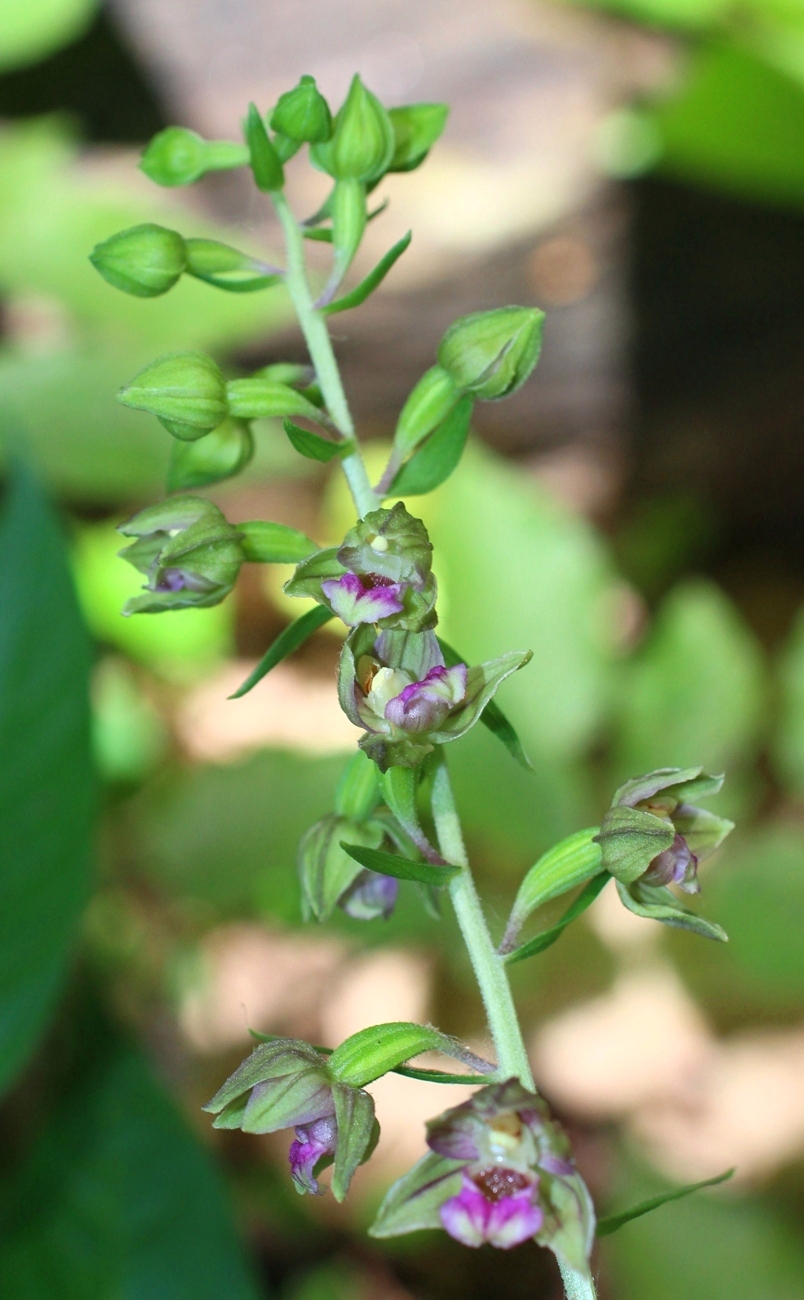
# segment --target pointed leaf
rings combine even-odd
[[[408,1022],[393,1022],[364,1029],[346,1039],[330,1057],[329,1064],[333,1077],[342,1083],[357,1087],[362,1087],[423,1052],[436,1051],[469,1065],[483,1073],[493,1074],[496,1068],[464,1047],[455,1039],[443,1034],[431,1027]]]
[[[299,426],[286,418],[284,422],[284,429],[291,443],[299,453],[309,459],[327,462],[338,456],[343,457],[350,454],[354,449],[354,444],[353,440],[336,442]]]
[[[373,1098],[369,1094],[361,1090],[335,1083],[332,1088],[338,1134],[331,1187],[335,1199],[339,1202],[343,1201],[355,1171],[368,1157],[375,1133],[376,1124]]]
[[[707,921],[683,905],[667,887],[647,885],[638,881],[629,885],[617,880],[617,890],[621,900],[628,910],[641,917],[658,921],[676,928],[687,929],[704,937],[723,942],[728,941],[728,936],[718,924]]]
[[[514,728],[496,701],[492,700],[487,703],[480,719],[488,729],[500,739],[517,762],[530,771],[534,770],[531,763]],[[468,661],[439,636],[438,641],[444,656],[446,666],[451,667]]]
[[[601,892],[610,878],[608,873],[602,872],[589,882],[556,924],[506,955],[504,960],[507,965],[514,964],[543,951],[558,940],[566,928],[586,910]]]
[[[612,1234],[628,1222],[652,1211],[667,1203],[684,1198],[699,1190],[721,1184],[730,1179],[736,1171],[734,1167],[717,1176],[667,1192],[646,1200],[626,1211],[606,1217],[598,1221],[596,1234],[599,1238]]]
[[[377,873],[392,876],[399,879],[413,880],[436,886],[445,886],[452,877],[460,873],[461,868],[447,864],[437,865],[426,862],[417,862],[377,849],[365,848],[354,844],[342,843],[341,846],[347,854],[364,867]]]
[[[404,496],[425,494],[440,486],[449,477],[459,464],[467,439],[474,402],[472,396],[464,396],[450,413],[402,467],[396,473],[386,495],[397,495]]]
[[[518,933],[527,918],[543,904],[570,891],[602,870],[601,849],[595,838],[599,828],[593,827],[569,836],[542,856],[526,874],[517,894],[500,951],[505,952],[512,948]]]
[[[407,250],[413,234],[409,232],[391,248],[369,274],[351,291],[335,301],[320,308],[321,314],[330,315],[361,305],[379,285],[399,258]]]
[[[246,680],[230,698],[237,699],[245,695],[269,672],[307,640],[318,629],[335,616],[325,606],[317,606],[304,614],[280,634]]]
[[[460,1192],[462,1171],[465,1162],[446,1158],[429,1151],[415,1166],[392,1185],[381,1204],[375,1220],[369,1229],[369,1235],[376,1238],[392,1237],[424,1229],[439,1229],[443,1227],[439,1212],[445,1201]]]
[[[532,651],[511,652],[498,658],[469,668],[467,675],[466,697],[462,705],[447,717],[439,730],[428,733],[428,739],[435,744],[445,743],[460,738],[477,722],[499,687],[506,678],[526,665],[532,657]]]
[[[487,1074],[457,1073],[451,1073],[437,1070],[423,1069],[407,1066],[398,1066],[390,1072],[422,1081],[451,1085],[486,1085],[489,1081]]]
[[[259,520],[236,525],[246,561],[265,563],[297,563],[318,550],[318,546],[299,530],[283,524]],[[209,439],[205,439],[200,443],[201,447]]]
[[[303,226],[302,232],[305,239],[318,242],[325,242],[331,244],[333,241],[333,232],[331,228],[320,228]]]

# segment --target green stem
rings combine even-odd
[[[596,1300],[596,1290],[592,1277],[586,1274],[580,1273],[566,1265],[559,1263],[562,1279],[567,1300]]]
[[[468,862],[445,759],[442,753],[435,773],[432,795],[432,808],[441,852],[448,861],[464,869],[450,881],[449,890],[456,915],[480,989],[490,1029],[497,1053],[499,1076],[503,1078],[517,1077],[526,1088],[533,1089],[534,1084],[504,964],[492,942]]]
[[[340,461],[360,517],[378,507],[380,503],[372,488],[361,456],[356,444],[356,434],[325,320],[315,307],[307,278],[303,235],[283,193],[277,191],[271,196],[284,233],[287,253],[286,284],[332,421],[343,437],[355,442],[355,450]]]

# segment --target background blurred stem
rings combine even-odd
[[[356,441],[356,435],[325,320],[315,308],[307,277],[302,233],[283,193],[276,191],[271,197],[284,232],[287,256],[286,281],[289,293],[310,354],[328,411],[338,431],[346,438]],[[341,462],[360,517],[378,507],[380,503],[370,484],[360,452],[356,450]]]

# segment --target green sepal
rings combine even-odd
[[[587,910],[601,892],[610,879],[609,874],[602,871],[589,881],[557,923],[513,950],[502,949],[506,965],[514,964],[543,952],[558,940],[569,925]]]
[[[394,476],[386,495],[397,494],[404,496],[425,494],[440,486],[458,466],[466,444],[475,399],[466,395],[453,409],[427,439],[400,468]]]
[[[595,1230],[594,1206],[584,1180],[576,1173],[555,1177],[543,1174],[540,1178],[540,1200],[545,1212],[543,1224],[535,1239],[541,1245],[550,1249],[561,1263],[586,1277],[590,1277],[589,1260],[594,1242]]]
[[[294,387],[259,377],[252,377],[230,381],[226,386],[226,394],[231,414],[244,419],[271,418],[282,418],[288,416],[305,416],[317,421],[321,421],[321,411]]]
[[[220,424],[228,414],[226,385],[219,367],[205,353],[190,351],[162,356],[144,368],[118,393],[117,398],[124,406],[154,414],[174,436],[189,441],[202,437]]]
[[[361,1088],[424,1052],[436,1051],[484,1073],[493,1074],[495,1067],[477,1056],[454,1039],[430,1027],[408,1022],[392,1022],[367,1028],[350,1036],[329,1056],[329,1068],[333,1079],[356,1088]]]
[[[113,286],[134,296],[148,298],[162,295],[173,287],[187,267],[187,245],[179,233],[152,223],[144,223],[115,234],[94,247],[89,259],[101,275]]]
[[[389,109],[389,114],[394,131],[395,141],[394,151],[388,172],[407,172],[415,169],[423,163],[429,151],[443,132],[449,112],[448,105],[441,103],[422,103]]]
[[[689,789],[695,795],[701,796],[710,793],[717,793],[723,785],[723,776],[711,777],[703,773],[702,767],[698,766],[684,769],[676,768],[661,768],[628,780],[618,788],[612,801],[612,806],[621,805],[634,806],[644,801],[653,801],[655,796],[670,793],[673,800],[681,797],[682,786],[685,797]]]
[[[515,729],[495,700],[491,700],[486,705],[481,716],[481,721],[505,746],[514,759],[529,772],[534,770]],[[451,667],[468,661],[439,636],[438,643],[443,654],[446,666]]]
[[[259,520],[238,524],[238,529],[244,554],[247,561],[262,563],[296,564],[318,549],[317,544],[299,530],[283,524]]]
[[[284,418],[284,430],[293,447],[304,457],[326,463],[336,457],[343,457],[352,453],[355,445],[353,440],[336,442],[299,426],[289,419]]]
[[[485,708],[505,679],[526,665],[532,657],[532,651],[510,652],[498,658],[469,668],[467,674],[466,696],[464,702],[450,714],[440,728],[427,734],[427,739],[434,744],[443,744],[460,738],[479,720]]]
[[[670,1202],[684,1198],[697,1191],[724,1183],[734,1175],[736,1168],[732,1168],[716,1176],[663,1193],[639,1203],[628,1210],[617,1214],[606,1216],[598,1221],[596,1231],[597,1237],[604,1237],[617,1231],[627,1223]]]
[[[421,861],[414,861],[379,849],[363,847],[354,843],[342,842],[341,846],[345,853],[366,868],[380,874],[392,876],[399,879],[418,881],[428,885],[439,887],[446,886],[451,878],[460,873],[461,868],[448,864],[439,865]]]
[[[603,870],[601,849],[596,840],[598,827],[577,832],[563,840],[540,857],[523,878],[512,909],[501,951],[507,951],[527,918],[543,904],[568,892]]]
[[[295,597],[310,597],[322,601],[321,584],[324,580],[341,577],[346,571],[338,559],[338,547],[319,549],[299,563],[293,576],[285,584],[283,589],[286,594]]]
[[[274,286],[282,281],[283,275],[279,270],[216,240],[200,238],[190,238],[185,241],[187,252],[187,273],[200,280],[225,291],[239,293],[253,292]]]
[[[349,761],[341,777],[336,790],[334,802],[335,812],[340,816],[362,823],[374,812],[382,798],[379,776],[376,766],[358,749]]]
[[[708,811],[685,803],[678,806],[673,815],[673,823],[677,832],[683,836],[690,850],[700,862],[716,850],[735,827],[735,823]]]
[[[651,863],[658,855],[672,846],[676,832],[671,822],[638,809],[618,805],[608,810],[603,819],[597,838],[602,854],[602,863],[605,869],[618,880],[628,884],[643,875]]]
[[[320,308],[323,315],[332,315],[361,305],[381,283],[396,262],[406,250],[411,241],[413,233],[409,232],[396,243],[383,257],[370,273],[351,291],[335,301]]]
[[[373,1098],[366,1092],[334,1082],[332,1088],[337,1126],[337,1138],[331,1186],[332,1193],[339,1203],[344,1200],[356,1168],[369,1158],[379,1138],[379,1127],[376,1121]]]
[[[429,1151],[405,1174],[393,1184],[387,1193],[369,1230],[369,1235],[376,1238],[393,1237],[425,1229],[443,1229],[439,1211],[444,1202],[458,1194],[461,1188],[461,1172],[466,1162],[447,1158]]]
[[[237,474],[248,465],[254,454],[254,438],[247,423],[228,417],[217,427],[202,438],[192,441],[176,440],[172,443],[167,476],[167,491],[174,492],[196,488],[222,481]]]
[[[281,160],[268,135],[262,118],[255,105],[251,103],[248,108],[247,116],[244,126],[244,133],[248,147],[250,163],[256,186],[263,192],[274,192],[280,190],[284,183],[284,174]]]
[[[158,133],[145,148],[139,164],[140,169],[153,181],[161,186],[172,187],[191,184],[210,171],[231,169],[249,163],[248,148],[234,142],[222,141],[207,141],[191,130],[171,125]]]
[[[331,611],[324,606],[317,606],[308,611],[283,631],[276,639],[252,672],[230,699],[238,699],[248,693],[269,672],[291,654],[321,627],[334,616]]]
[[[330,110],[326,100],[318,90],[314,78],[303,74],[297,86],[281,95],[270,117],[270,124],[272,129],[299,145],[303,143],[323,143],[331,138],[333,126]]]
[[[241,1127],[243,1132],[254,1134],[266,1134],[311,1122],[325,1113],[331,1097],[331,1086],[326,1065],[322,1063],[285,1076],[258,1083],[251,1091],[245,1110]]]
[[[220,1112],[233,1101],[249,1093],[254,1086],[267,1080],[279,1078],[312,1067],[321,1067],[324,1063],[323,1058],[314,1048],[299,1040],[283,1038],[272,1038],[260,1043],[225,1082],[210,1101],[202,1107],[204,1111],[215,1114]]]
[[[624,906],[637,916],[658,921],[673,927],[688,930],[704,937],[723,942],[728,941],[728,937],[722,927],[699,916],[683,905],[667,887],[646,885],[638,880],[630,884],[617,880],[617,891]]]
[[[328,814],[307,831],[300,842],[298,853],[299,871],[305,914],[319,921],[326,921],[343,895],[361,873],[362,867],[358,860],[346,850],[342,842],[345,837],[369,848],[377,848],[383,842],[384,830],[382,826],[371,822],[361,825],[343,816]]]

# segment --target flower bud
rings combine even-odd
[[[384,837],[383,826],[368,821],[364,824],[345,816],[331,814],[324,817],[306,832],[301,841],[298,853],[299,872],[305,913],[319,921],[327,920],[336,905],[340,903],[359,876],[365,874],[362,867],[342,849],[342,842],[378,849]]]
[[[158,417],[166,429],[177,438],[190,441],[202,437],[222,423],[228,413],[225,382],[221,371],[212,359],[200,352],[185,352],[165,356],[145,367],[118,395],[118,400],[124,405],[133,409],[146,411]]]
[[[330,140],[333,127],[331,113],[326,100],[318,90],[313,76],[304,75],[294,89],[281,95],[270,119],[272,129],[298,143],[321,143]]]
[[[201,487],[224,480],[239,473],[251,461],[254,451],[254,441],[249,425],[242,421],[227,417],[217,428],[202,438],[191,442],[176,440],[172,443],[167,480],[167,491],[174,492]]]
[[[449,373],[459,389],[472,394],[482,400],[497,400],[513,393],[525,382],[537,362],[541,347],[544,313],[538,309],[510,306],[461,317],[448,329],[438,349],[438,363]]]
[[[262,192],[273,192],[281,189],[284,183],[284,175],[281,161],[267,133],[264,122],[254,103],[249,105],[247,118],[244,127],[244,132],[248,146],[252,171],[256,185]]]
[[[337,180],[356,180],[367,182],[377,179],[383,175],[392,159],[395,146],[394,130],[388,113],[377,98],[366,89],[358,75],[353,78],[346,100],[336,116],[332,136],[328,141],[312,146],[311,155],[312,161]]]
[[[128,601],[123,611],[126,616],[136,612],[152,613],[188,607],[206,607],[220,603],[233,587],[245,557],[236,531],[214,504],[202,498],[187,496],[171,499],[143,510],[118,528],[123,534],[137,539],[119,554],[149,578],[144,590],[147,594]]]
[[[187,251],[185,242],[179,233],[152,223],[145,223],[117,233],[95,247],[89,259],[102,276],[115,287],[135,296],[146,298],[158,296],[171,289],[187,268]]]
[[[248,149],[234,142],[222,141],[206,141],[194,131],[174,126],[165,129],[157,134],[146,147],[139,164],[142,171],[154,182],[162,186],[171,187],[191,184],[209,171],[227,169],[243,165],[249,161]]]
[[[449,111],[447,104],[430,103],[404,106],[390,109],[389,114],[394,131],[395,145],[389,172],[406,172],[417,168],[425,159],[429,151],[443,131]]]

